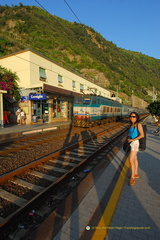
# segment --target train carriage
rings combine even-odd
[[[74,106],[74,125],[77,126],[88,127],[104,123],[108,121],[112,121],[119,117],[120,119],[121,117],[121,104],[119,103],[103,97],[101,96],[84,95],[79,97],[75,97]]]
[[[74,120],[73,122],[74,126],[89,127],[95,126],[96,125],[100,125],[100,124],[109,122],[119,120],[123,118],[128,118],[130,113],[134,111],[138,112],[138,114],[145,114],[149,112],[144,109],[142,109],[129,106],[122,105],[121,103],[112,100],[101,96],[91,95],[84,95],[76,97],[75,98],[73,108],[73,114]]]

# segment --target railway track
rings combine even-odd
[[[66,186],[64,190],[63,185],[67,186],[66,184],[70,183],[73,179],[77,178],[78,182],[75,181],[75,185],[84,178],[86,174],[90,171],[97,165],[99,156],[102,154],[102,156],[106,155],[110,148],[117,144],[124,136],[128,128],[128,124],[115,124],[117,125],[104,130],[97,134],[95,134],[80,140],[71,145],[46,156],[38,159],[2,175],[0,179],[1,185],[0,196],[1,194],[1,211],[0,224],[2,231],[2,239],[3,239],[5,230],[10,226],[19,226],[22,216],[32,216],[36,213],[31,209],[37,209],[37,204],[41,204],[52,192],[54,196],[54,202],[52,208],[55,208],[57,203],[62,200],[57,200],[56,194],[67,190],[66,195],[69,191]]]
[[[94,129],[85,131],[83,129],[77,128],[72,128],[68,130],[67,130],[52,132],[40,135],[31,136],[26,138],[18,139],[13,141],[2,143],[1,142],[0,151],[0,160],[1,162],[0,175],[6,173],[31,162],[53,152],[62,148],[70,145],[76,141],[79,141],[87,137],[99,132],[102,128],[97,128],[95,127]],[[105,126],[105,130],[106,129],[111,126],[115,126],[118,124],[116,123],[112,123],[112,125],[108,126],[109,125]]]
[[[1,228],[5,230],[7,226],[12,224],[12,223],[16,218],[17,224],[20,220],[20,216],[29,212],[36,206],[38,202],[42,201],[50,192],[56,192],[58,187],[73,178],[78,172],[82,171],[85,174],[82,174],[82,178],[87,174],[86,165],[89,172],[97,162],[93,160],[109,145],[114,142],[118,141],[126,131],[126,124],[117,125],[92,136],[79,141],[74,144],[70,146],[55,152],[19,168],[2,175],[0,181],[2,186],[0,191],[1,199]]]

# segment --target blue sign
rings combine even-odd
[[[22,96],[21,99],[21,101],[28,101],[29,99],[29,97],[27,96]]]
[[[46,94],[30,94],[29,96],[29,100],[35,101],[38,100],[46,100]]]

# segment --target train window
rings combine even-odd
[[[80,98],[76,97],[74,101],[75,104],[88,105],[90,104],[90,98]]]
[[[92,100],[92,104],[96,104],[96,98],[93,98]]]
[[[107,107],[107,112],[109,112],[109,107]]]
[[[83,103],[83,99],[81,98],[75,98],[74,103],[77,104],[82,104]]]
[[[103,108],[103,112],[107,112],[107,107],[104,106]]]
[[[100,99],[98,99],[98,104],[100,104]]]
[[[90,104],[90,98],[84,98],[83,100],[83,104],[87,105]]]

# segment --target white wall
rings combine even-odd
[[[25,86],[30,85],[30,67],[29,52],[24,52],[14,55],[9,55],[3,58],[0,58],[0,66],[1,64],[3,68],[4,67],[12,71],[12,72],[16,72],[20,80],[19,82],[18,82],[21,87],[27,87]]]
[[[70,91],[74,91],[78,93],[80,93],[80,84],[84,84],[84,89],[87,90],[89,86],[89,88],[96,88],[97,90],[97,94],[101,94],[103,96],[110,98],[110,92],[107,90],[97,85],[62,67],[56,64],[50,60],[38,54],[33,51],[27,50],[23,50],[23,51],[9,55],[0,58],[0,65],[9,69],[12,71],[16,72],[20,80],[19,83],[20,87],[24,87],[26,88],[30,87],[43,86],[43,83],[53,86],[69,90]],[[39,67],[40,67],[46,70],[46,73],[47,77],[46,82],[40,81],[39,78]],[[63,82],[62,86],[58,86],[58,75],[62,75]],[[76,86],[75,90],[73,90],[72,85],[72,80],[76,82]]]

